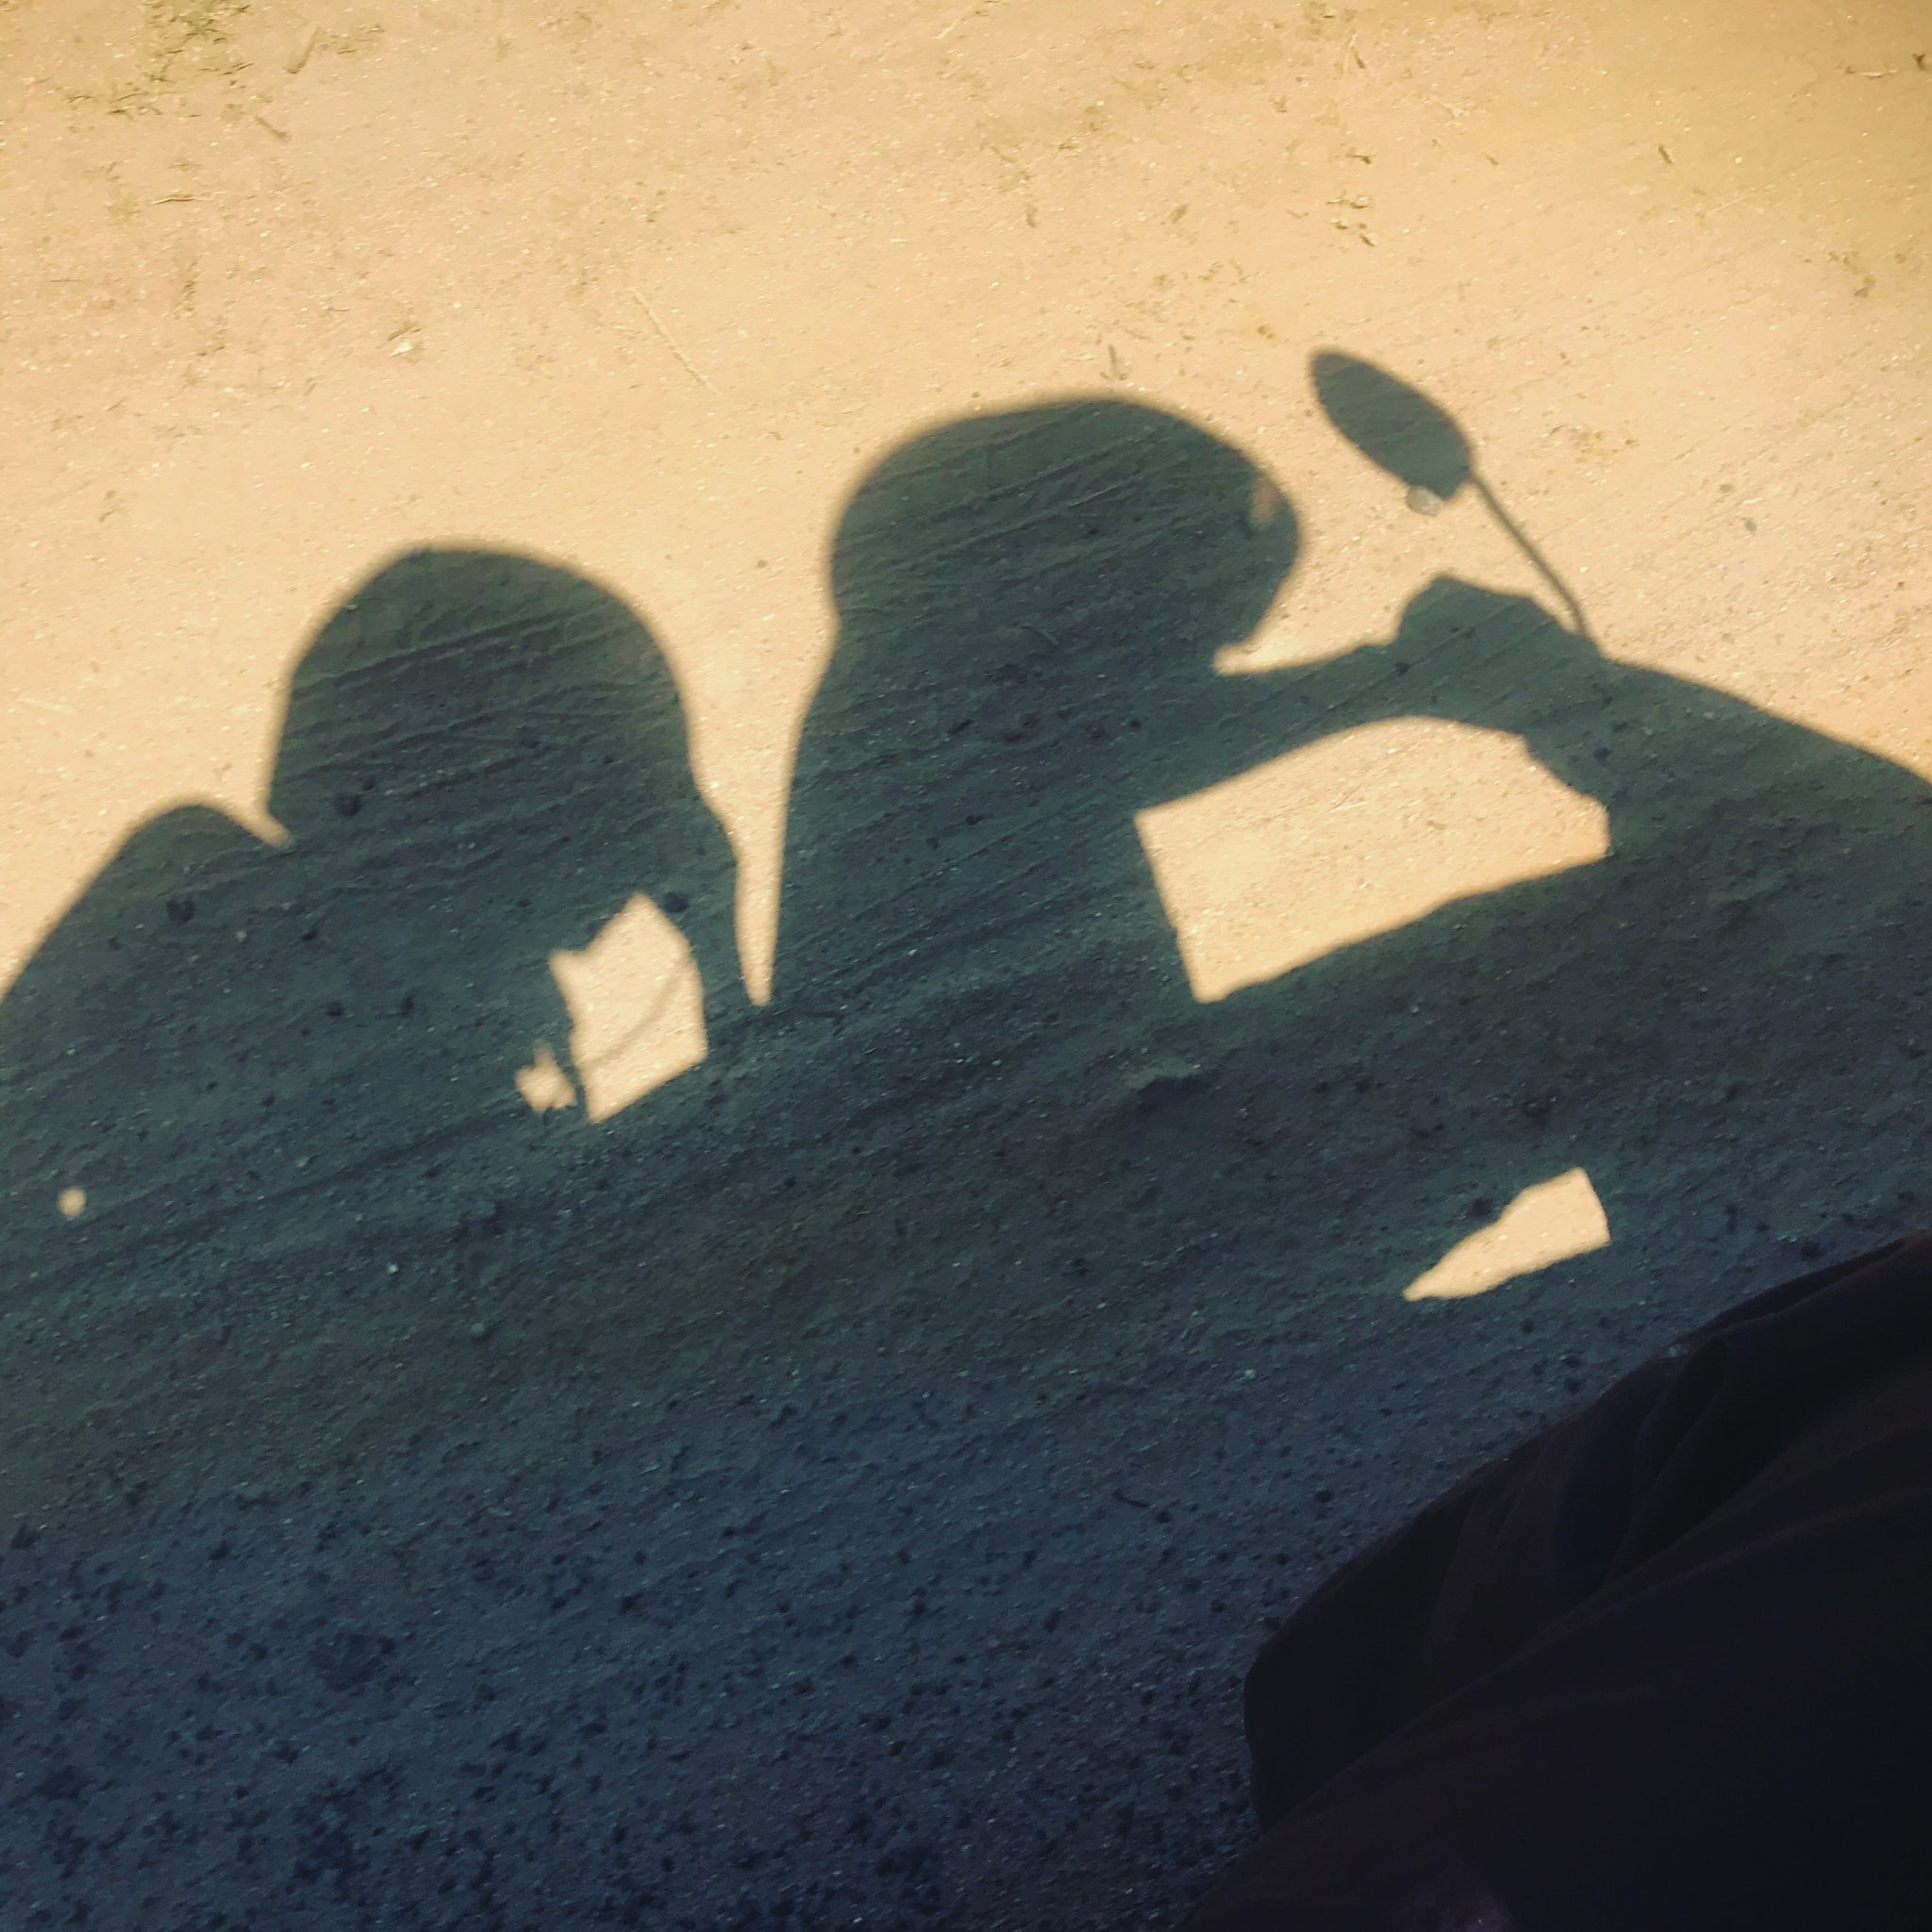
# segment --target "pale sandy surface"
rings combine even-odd
[[[1927,23],[1923,6],[957,7],[354,5],[338,9],[54,0],[0,10],[6,594],[0,608],[0,982],[9,1255],[0,1424],[0,1874],[14,1924],[327,1925],[1165,1924],[1241,1837],[1236,1678],[1264,1624],[1372,1527],[1671,1331],[1757,1284],[1923,1220],[1927,1058],[1920,930],[1932,837]],[[1387,364],[1455,411],[1500,497],[1579,595],[1607,662],[1469,675],[1414,659],[1415,718],[1385,697],[1257,742],[1224,772],[1160,712],[1135,764],[1064,744],[1022,763],[1034,713],[1015,710],[988,765],[932,763],[891,679],[821,683],[835,646],[826,555],[847,494],[893,445],[968,413],[1092,394],[1157,406],[1227,438],[1292,498],[1300,558],[1266,621],[1220,661],[1226,686],[1387,637],[1439,574],[1557,603],[1473,501],[1422,517],[1320,417],[1307,358],[1329,344]],[[269,808],[291,668],[342,599],[397,553],[424,543],[536,555],[593,577],[642,617],[677,680],[697,784],[737,850],[736,925],[754,998],[815,951],[846,971],[841,919],[918,927],[894,967],[705,1046],[669,900],[593,935],[628,889],[606,778],[558,767],[581,891],[543,933],[487,813],[324,866]],[[1474,1298],[1420,1307],[1402,1292],[1521,1193],[1583,1171],[1574,1246],[1607,1245]],[[516,1097],[541,999],[488,964],[556,952],[587,1104],[532,1116]],[[389,1069],[375,1115],[342,1113],[322,1014],[404,980],[425,999],[347,1067]],[[946,715],[997,722],[1029,676],[929,642]],[[274,1132],[197,1100],[243,1063],[275,1088]],[[126,948],[89,924],[89,880],[133,852]],[[979,842],[893,885],[892,865],[970,804]],[[777,916],[786,841],[823,868],[804,929]],[[1159,645],[1178,608],[1151,575],[1116,627]],[[1117,663],[1074,653],[1050,734]],[[62,1186],[111,1174],[70,1224]]]

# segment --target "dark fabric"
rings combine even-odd
[[[1189,1920],[1191,1932],[1355,1927],[1366,1932],[1668,1932],[1668,1928],[1932,1926],[1932,1237],[1920,1237],[1748,1301],[1440,1500],[1325,1584],[1266,1646],[1250,1673],[1245,1705],[1257,1805],[1267,1835]]]

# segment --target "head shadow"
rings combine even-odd
[[[394,904],[433,894],[452,934],[488,933],[508,958],[586,944],[656,870],[675,871],[690,791],[682,706],[675,677],[651,634],[620,599],[581,575],[526,557],[479,550],[422,548],[406,553],[369,576],[329,616],[291,670],[267,805],[307,859],[354,847],[364,877]],[[451,845],[475,856],[469,868],[442,858]],[[654,852],[651,835],[669,831],[670,853]]]
[[[684,933],[704,980],[708,1012],[730,1013],[741,995],[732,923],[735,870],[729,841],[691,779],[681,694],[655,638],[621,598],[577,573],[533,558],[476,549],[419,548],[379,567],[331,612],[291,669],[267,802],[288,837],[272,846],[208,806],[174,807],[137,829],[47,936],[0,1008],[10,1165],[57,1175],[89,1204],[53,1245],[100,1232],[164,1239],[244,1208],[300,1218],[316,1185],[355,1174],[413,1179],[419,1208],[432,1204],[462,1159],[523,1158],[487,1130],[530,1120],[516,1074],[547,1054],[578,1099],[568,1009],[549,965],[553,953],[581,949],[637,895],[652,898]]]
[[[1060,1077],[1107,1057],[1103,1032],[1176,1017],[1188,1000],[1175,943],[1133,824],[1135,813],[1240,770],[1266,753],[1250,711],[1213,659],[1261,624],[1294,567],[1299,529],[1291,503],[1257,461],[1219,435],[1170,412],[1124,399],[1077,397],[945,424],[904,441],[866,473],[844,505],[829,558],[838,642],[801,734],[788,827],[774,1004],[852,1029],[861,1058],[897,1062],[891,1079],[918,1078],[1006,1039]]]
[[[1294,564],[1299,534],[1291,505],[1254,459],[1210,431],[1168,411],[1121,399],[1081,397],[952,422],[905,441],[867,471],[841,508],[829,563],[842,654],[876,668],[885,652],[929,660],[903,675],[913,685],[947,671],[998,677],[1004,665],[1024,666],[1074,704],[1095,701],[1108,684],[1155,692],[1168,680],[1191,678],[1219,647],[1245,639],[1265,614]]]

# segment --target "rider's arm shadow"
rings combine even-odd
[[[1386,641],[1362,644],[1324,659],[1255,673],[1219,674],[1198,682],[1175,708],[1158,764],[1164,796],[1180,797],[1223,783],[1274,758],[1366,725],[1407,717],[1430,717],[1484,728],[1525,732],[1550,708],[1573,708],[1580,700],[1571,673],[1579,660],[1601,665],[1592,646],[1563,627],[1535,602],[1443,578],[1425,588],[1407,608],[1396,634]],[[1601,694],[1592,689],[1581,702],[1602,704]]]

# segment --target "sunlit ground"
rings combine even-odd
[[[1173,1923],[1250,1839],[1240,1689],[1266,1627],[1408,1510],[1749,1292],[1864,1251],[1924,1218],[1932,1014],[1923,958],[1932,749],[1930,23],[1923,0],[46,0],[0,8],[0,1557],[7,1565],[8,1932],[22,1909],[71,1924],[488,1923],[1113,1928]],[[933,485],[968,541],[913,549],[914,625],[887,568],[828,583],[834,533],[880,459],[973,414],[1096,394],[1151,408],[1039,412],[1065,440],[978,441]],[[1473,479],[1425,495],[1330,418],[1310,358],[1358,356],[1453,416]],[[1095,554],[1045,651],[997,630]],[[1143,491],[1124,418],[1192,453]],[[623,647],[608,678],[541,658],[539,637]],[[678,824],[683,871],[621,830]],[[1059,490],[1074,513],[1041,542],[1026,509]]]

